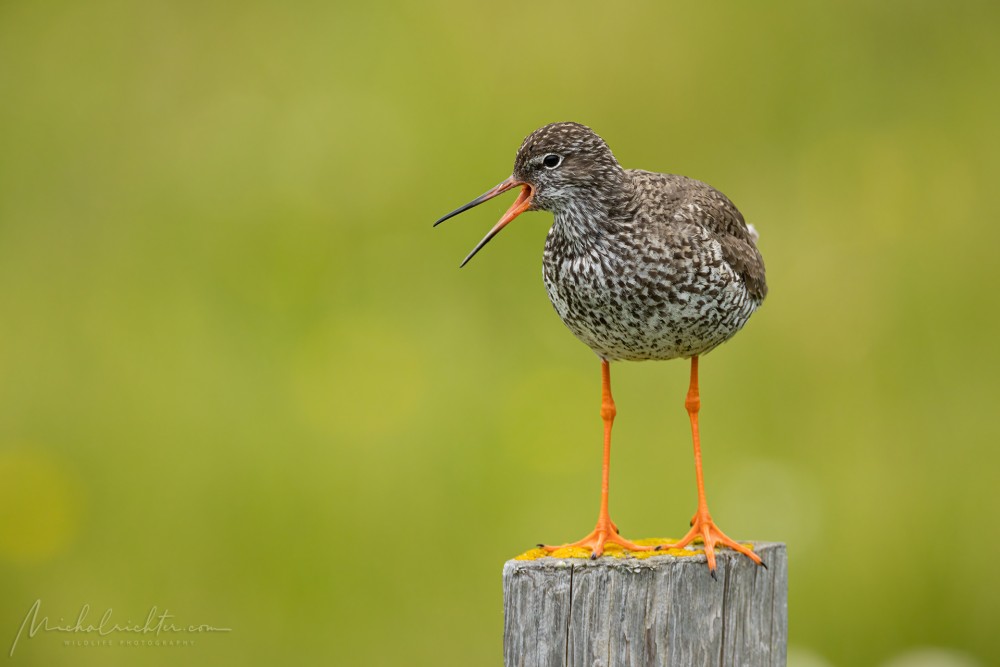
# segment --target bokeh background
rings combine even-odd
[[[20,640],[11,665],[195,664],[500,665],[502,562],[537,542],[576,540],[592,527],[599,497],[599,363],[557,320],[540,281],[540,254],[550,215],[525,214],[461,272],[456,265],[510,202],[496,201],[432,230],[433,220],[509,175],[515,150],[528,132],[555,119],[584,121],[605,136],[623,165],[691,175],[724,190],[759,229],[772,292],[743,333],[703,360],[703,434],[709,499],[717,520],[735,537],[786,541],[791,556],[790,663],[801,667],[998,665],[997,478],[1000,462],[996,181],[1000,180],[1000,4],[984,2],[603,3],[238,3],[0,3],[0,644],[6,651],[35,599],[53,622],[75,620],[82,605],[139,624],[154,605],[180,622],[232,627],[186,648],[65,647],[57,632]],[[686,363],[619,364],[612,370],[619,409],[612,470],[612,514],[629,536],[680,536],[695,506],[695,487],[685,411]]]

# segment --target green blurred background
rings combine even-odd
[[[154,604],[180,622],[232,627],[186,648],[65,647],[56,632],[21,640],[11,665],[178,664],[490,665],[501,663],[501,563],[536,542],[576,540],[592,527],[599,497],[599,363],[557,320],[540,280],[540,251],[551,215],[524,215],[461,272],[457,263],[511,202],[494,202],[432,231],[433,220],[508,176],[520,139],[545,122],[572,119],[594,126],[626,166],[690,174],[726,191],[761,232],[771,296],[743,333],[702,361],[703,433],[709,501],[723,528],[737,537],[786,541],[790,552],[791,665],[998,665],[997,479],[1000,460],[996,180],[1000,177],[1000,6],[995,3],[831,2],[736,3],[418,3],[0,3],[0,641],[5,652],[34,600],[53,620],[74,621],[82,604],[140,624]],[[676,363],[618,365],[612,370],[619,409],[612,472],[612,514],[630,537],[681,535],[695,506],[695,490],[684,400],[687,366]]]

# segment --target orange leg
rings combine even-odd
[[[704,548],[711,574],[715,578],[716,563],[714,551],[716,544],[721,544],[744,554],[760,565],[765,565],[759,556],[749,549],[726,536],[715,524],[709,512],[706,500],[704,485],[698,423],[698,414],[700,407],[700,400],[698,384],[698,357],[694,355],[691,359],[691,368],[690,385],[685,404],[689,417],[692,431],[698,495],[698,506],[689,531],[677,544],[665,545],[656,548],[682,548],[700,536],[704,542]]]
[[[614,523],[610,520],[608,507],[609,491],[609,478],[611,431],[616,412],[615,404],[611,394],[609,361],[602,360],[602,399],[601,414],[604,425],[604,442],[601,501],[598,519],[595,529],[584,538],[576,542],[557,546],[539,545],[548,552],[567,547],[584,547],[592,549],[591,558],[595,559],[603,554],[605,543],[615,543],[628,550],[635,551],[653,550],[653,547],[638,545],[621,537]]]

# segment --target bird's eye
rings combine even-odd
[[[547,154],[543,159],[542,163],[545,167],[549,169],[553,169],[559,166],[563,159],[561,155],[555,154]]]

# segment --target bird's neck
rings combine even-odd
[[[635,216],[635,199],[633,189],[629,183],[614,189],[613,193],[603,192],[596,190],[585,192],[563,203],[554,213],[555,218],[550,235],[558,238],[567,249],[579,253],[588,252],[596,246],[611,246],[620,238],[623,229],[633,224]]]

